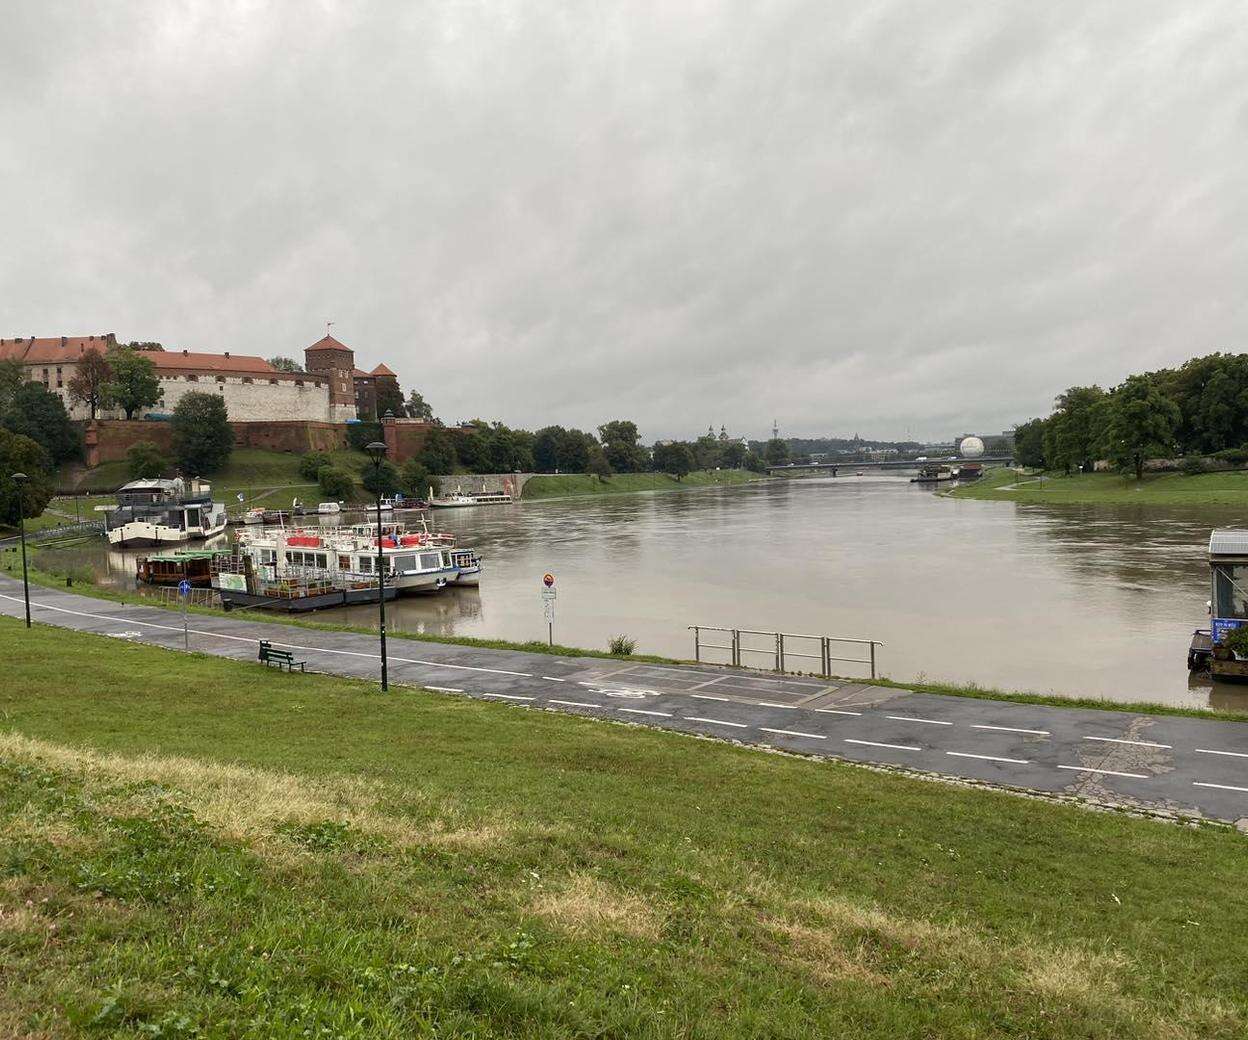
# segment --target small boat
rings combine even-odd
[[[924,464],[919,468],[918,475],[910,479],[912,483],[930,484],[950,481],[954,479],[952,472],[943,465],[933,464]]]
[[[513,501],[512,495],[506,491],[483,491],[479,493],[466,493],[458,486],[455,491],[445,496],[434,496],[431,488],[428,505],[433,508],[460,508],[498,504],[507,504]]]
[[[243,514],[242,521],[245,525],[264,524],[266,511],[261,507],[257,507],[248,510]]]
[[[857,470],[855,475],[858,477],[861,477],[865,475],[865,472],[861,470]]]
[[[334,501],[329,502],[322,502],[318,504],[317,511],[319,515],[331,515],[341,513],[341,503]]]
[[[450,554],[451,563],[458,568],[458,573],[453,582],[456,586],[475,587],[479,586],[482,569],[481,558],[476,553],[469,549],[453,549]]]
[[[393,512],[395,505],[395,500],[391,497],[382,497],[380,500],[379,507],[382,512]]]
[[[207,587],[211,585],[212,563],[224,550],[179,550],[148,556],[141,556],[136,559],[136,579],[143,584],[165,586],[176,586],[185,580],[195,587]]]

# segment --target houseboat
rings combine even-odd
[[[186,580],[192,587],[210,587],[213,561],[222,554],[229,555],[229,550],[200,549],[196,550],[178,550],[147,556],[141,556],[136,559],[136,579],[141,584],[165,586],[176,586]]]
[[[939,483],[954,480],[953,473],[946,467],[939,464],[925,464],[920,467],[916,476],[910,479],[912,483],[929,484]]]
[[[105,528],[110,544],[121,548],[159,546],[205,539],[224,531],[228,521],[224,504],[212,501],[210,485],[195,478],[189,481],[178,478],[171,480],[153,479],[131,481],[117,491],[117,507],[105,512]]]
[[[1248,681],[1248,655],[1237,652],[1227,645],[1227,638],[1237,629],[1248,624],[1248,529],[1218,529],[1211,532],[1208,550],[1208,559],[1211,575],[1211,592],[1208,607],[1210,618],[1209,629],[1195,629],[1188,650],[1188,667],[1193,671],[1208,669],[1213,678],[1234,681]]]

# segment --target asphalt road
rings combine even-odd
[[[477,648],[390,637],[389,662],[391,681],[443,692],[762,745],[808,755],[893,766],[1009,786],[1230,821],[1248,821],[1248,723],[1046,706],[926,694],[856,683],[788,677],[705,666],[670,666]],[[260,638],[290,650],[312,670],[362,678],[379,678],[376,636],[313,630],[238,618],[189,615],[191,650],[254,662]],[[165,609],[125,605],[36,586],[32,591],[32,615],[39,622],[177,649],[183,646],[182,617]],[[21,583],[0,577],[0,614],[22,616]]]

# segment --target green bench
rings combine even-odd
[[[269,641],[261,640],[259,644],[259,660],[267,665],[275,662],[281,670],[282,666],[291,672],[295,666],[299,667],[301,671],[305,671],[305,662],[295,659],[293,654],[289,651],[274,647]]]

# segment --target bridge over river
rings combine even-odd
[[[853,461],[791,463],[767,467],[767,474],[772,475],[787,473],[816,472],[836,476],[839,470],[915,470],[926,465],[939,465],[955,463],[977,463],[985,466],[994,465],[1010,465],[1014,461],[1012,455],[985,455],[974,459],[968,458],[940,458],[869,461],[857,462]]]

